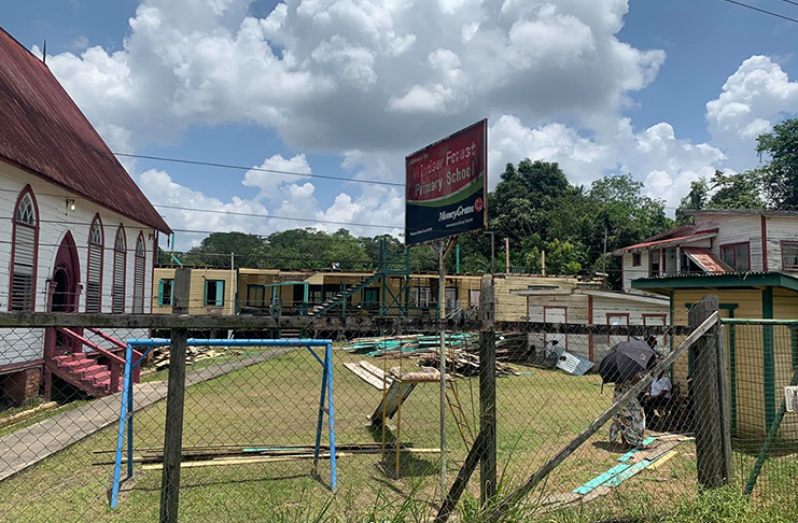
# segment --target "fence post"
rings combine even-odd
[[[723,412],[720,391],[718,362],[719,326],[715,325],[694,344],[695,356],[695,367],[692,374],[693,401],[697,464],[697,477],[700,487],[707,489],[718,488],[724,484],[727,477],[723,445],[723,425],[725,416]],[[713,313],[719,310],[718,296],[704,296],[702,300],[689,311],[689,325],[697,328]]]
[[[164,446],[163,470],[161,490],[160,523],[177,523],[178,519],[180,476],[182,449],[182,441],[186,364],[186,347],[188,332],[184,327],[171,330],[171,338]],[[191,269],[178,267],[175,271],[173,302],[173,314],[186,314],[189,308]]]
[[[480,291],[479,306],[479,317],[481,321],[479,349],[480,433],[484,435],[484,443],[480,468],[480,504],[484,507],[495,497],[497,484],[497,444],[496,377],[495,373],[496,363],[495,331],[493,322],[495,318],[494,309],[494,296],[493,277],[487,275],[482,278]]]
[[[732,429],[731,422],[731,399],[729,382],[729,378],[727,372],[726,331],[727,327],[722,325],[718,328],[718,339],[716,355],[717,359],[718,382],[721,418],[721,441],[723,456],[723,479],[725,485],[729,485],[733,480],[733,466],[731,436]]]

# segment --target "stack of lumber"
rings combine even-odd
[[[479,372],[479,359],[478,355],[468,352],[462,351],[457,351],[447,353],[446,365],[447,373],[453,374],[457,376],[466,377],[478,376]],[[440,359],[439,353],[430,351],[419,355],[419,364],[423,366],[438,368]],[[520,373],[510,366],[496,362],[496,376],[520,375]]]
[[[526,334],[520,334],[518,335],[513,335],[499,336],[496,342],[496,361],[524,364],[528,361],[530,354],[528,340]]]
[[[420,352],[438,348],[440,344],[440,336],[434,335],[430,336],[418,335],[404,335],[354,339],[346,350],[358,354],[363,354],[369,356],[379,356],[393,354],[404,354]],[[445,342],[448,349],[459,349],[463,348],[476,350],[478,339],[478,334],[464,333],[460,334],[446,334]]]
[[[211,347],[187,347],[186,364],[191,365],[207,360],[223,356],[236,356],[241,354],[240,351],[218,349]],[[153,365],[156,370],[161,370],[169,367],[169,363],[170,347],[158,347],[153,350]]]

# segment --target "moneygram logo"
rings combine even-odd
[[[466,207],[460,206],[456,210],[450,211],[443,211],[439,213],[439,222],[447,221],[456,219],[466,215],[471,214],[475,212],[475,206],[467,206]]]

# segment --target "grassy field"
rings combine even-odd
[[[382,467],[380,454],[343,457],[338,462],[338,492],[333,496],[329,490],[329,464],[323,461],[318,479],[310,474],[310,461],[183,469],[182,474],[181,521],[421,521],[437,504],[438,458],[436,454],[402,455],[398,480]],[[186,393],[184,447],[228,445],[257,446],[310,445],[314,441],[322,368],[307,351],[299,350],[188,388]],[[148,522],[158,519],[161,471],[137,468],[135,480],[125,485],[119,509],[110,511],[107,496],[113,466],[92,464],[112,460],[112,454],[97,454],[115,448],[117,426],[109,427],[0,485],[0,521],[55,522]],[[498,379],[499,459],[503,490],[517,485],[611,404],[611,389],[601,394],[597,376],[574,377],[560,372],[524,369],[524,375]],[[660,513],[677,502],[689,503],[695,500],[695,455],[690,443],[681,445],[679,456],[656,471],[643,472],[584,510],[556,512],[557,521],[578,521],[599,515]],[[381,393],[344,368],[342,363],[364,359],[338,350],[334,356],[336,431],[338,444],[379,442],[382,434],[367,430],[365,421],[380,401]],[[602,430],[550,476],[544,488],[530,497],[531,509],[543,494],[567,492],[614,466],[621,453],[606,444],[606,428]],[[438,385],[419,385],[403,407],[400,440],[421,448],[438,448]],[[135,416],[136,449],[161,448],[163,437],[165,402],[160,402]],[[452,482],[467,450],[450,415],[447,423],[449,478]],[[477,379],[458,380],[459,392],[473,427],[478,407]],[[477,493],[478,477],[473,477],[465,512]],[[387,456],[387,468],[393,471],[394,455]],[[166,379],[165,371],[151,379]],[[555,513],[543,517],[554,522]],[[385,366],[399,366],[394,359]],[[411,359],[402,366],[416,365]]]

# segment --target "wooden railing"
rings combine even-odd
[[[96,344],[74,331],[68,328],[57,328],[57,330],[65,334],[71,339],[76,340],[83,345],[100,354],[108,359],[111,373],[110,380],[110,387],[112,392],[117,392],[121,390],[121,371],[125,363],[125,359],[106,349]]]
[[[108,342],[125,351],[127,348],[126,344],[110,336],[96,328],[88,328],[87,330],[100,337]],[[133,372],[133,383],[139,383],[140,379],[141,365],[137,365]],[[132,364],[135,364],[142,358],[143,354],[135,349],[132,349],[133,357]]]

